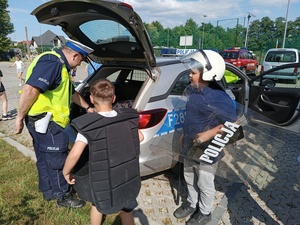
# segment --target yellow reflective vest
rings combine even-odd
[[[44,93],[40,93],[35,103],[33,104],[28,113],[29,116],[35,116],[47,112],[52,112],[52,118],[50,119],[59,125],[64,128],[68,125],[69,121],[71,99],[72,93],[72,87],[69,74],[65,65],[62,60],[61,82],[59,86],[53,90],[48,90]],[[60,58],[62,57],[54,51],[50,52],[46,52],[40,55],[32,62],[28,68],[26,76],[26,82],[31,75],[33,70],[39,58],[46,54],[52,54]]]

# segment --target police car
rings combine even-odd
[[[145,137],[140,146],[140,171],[143,176],[170,169],[177,163],[180,146],[179,141],[185,117],[185,101],[182,94],[189,82],[189,75],[190,71],[184,64],[183,59],[161,58],[156,58],[146,29],[139,15],[133,10],[132,6],[120,1],[64,0],[58,0],[45,3],[32,12],[37,18],[40,23],[48,24],[61,27],[64,32],[71,38],[80,42],[94,49],[90,59],[103,65],[77,87],[78,92],[89,102],[89,85],[94,81],[100,78],[106,78],[114,83],[116,90],[116,102],[114,107],[131,107],[137,110],[140,115],[139,127]],[[224,78],[220,84],[228,93],[237,104],[244,107],[237,107],[239,116],[250,115],[250,110],[271,119],[265,123],[299,132],[299,109],[300,92],[298,87],[291,88],[279,86],[272,81],[264,79],[264,75],[268,73],[267,71],[252,80],[238,68],[232,64],[226,62],[226,70],[240,78],[234,83],[227,84]],[[71,109],[72,119],[87,112],[86,111],[74,104]]]

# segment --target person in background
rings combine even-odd
[[[115,120],[119,122],[118,127],[123,127],[126,132],[130,134],[132,140],[128,140],[129,143],[136,142],[135,137],[138,137],[140,142],[144,139],[143,135],[138,129],[138,113],[133,109],[124,109],[125,111],[118,112],[112,109],[112,105],[115,100],[114,86],[109,80],[103,79],[99,79],[93,83],[90,89],[90,97],[91,101],[94,105],[99,116],[95,117],[94,123],[90,121],[87,123],[92,124],[94,128],[97,127],[97,122],[101,124],[101,120],[105,120],[102,125],[106,130],[109,125],[109,121]],[[68,183],[72,185],[76,183],[79,187],[85,186],[85,191],[90,184],[92,183],[79,180],[78,182],[72,173],[73,169],[80,159],[87,145],[89,145],[89,151],[96,151],[98,157],[102,158],[102,162],[97,164],[103,170],[105,169],[100,165],[105,163],[101,155],[107,155],[104,153],[104,146],[101,146],[101,152],[99,149],[99,141],[96,141],[97,137],[92,138],[91,136],[85,137],[85,131],[78,129],[77,137],[74,144],[66,160],[63,170],[64,176]],[[122,225],[134,225],[134,223],[132,211],[137,205],[136,199],[129,198],[125,208],[120,211],[120,216],[122,221]],[[109,143],[107,145],[107,151],[116,153],[116,145],[118,147],[117,151],[122,151],[129,155],[136,154],[136,146],[124,143],[122,138],[114,139],[115,144]],[[91,220],[91,225],[100,225],[102,220],[102,212],[97,209],[92,198],[88,200],[93,203],[90,214]],[[127,122],[128,124],[133,124],[132,119],[126,118],[128,119],[120,120],[125,122],[121,124],[119,119],[128,113],[136,115],[134,119],[136,127],[132,125],[128,131],[129,126],[122,125]],[[87,119],[84,114],[82,117],[78,117],[74,123],[75,128],[77,129],[79,124],[86,123]],[[130,172],[134,171],[139,174],[138,156],[135,164],[130,164]],[[119,182],[119,186],[122,187],[121,182],[127,179],[128,175],[118,174]],[[106,134],[107,140],[111,140],[115,137],[112,135],[119,136],[114,133],[110,132]],[[99,184],[102,176],[99,176],[105,172],[101,172],[97,178]],[[130,196],[130,193],[126,193],[126,190],[121,190],[125,196]],[[100,132],[101,128],[98,128],[99,134],[103,140],[103,132]],[[105,198],[98,201],[107,201],[109,193]],[[114,157],[114,154],[106,154],[110,157]],[[114,159],[108,159],[112,162],[117,162]],[[123,169],[125,170],[127,166],[123,165]],[[93,192],[90,187],[89,192]],[[97,195],[95,192],[91,196]],[[119,147],[125,144],[121,149]],[[97,149],[93,149],[94,145]],[[88,195],[86,192],[84,196]],[[121,144],[117,144],[118,141]],[[97,192],[100,192],[99,188]],[[89,179],[91,182],[92,178]],[[99,199],[95,197],[94,199]]]
[[[218,165],[218,160],[224,156],[223,150],[214,158],[208,162],[199,160],[207,146],[209,145],[208,141],[212,139],[215,135],[222,132],[221,128],[225,122],[235,122],[237,118],[235,108],[232,100],[226,92],[219,87],[217,81],[221,80],[225,71],[225,63],[223,58],[216,52],[209,50],[199,50],[190,56],[190,61],[187,65],[191,71],[189,76],[191,83],[186,89],[185,93],[187,97],[186,110],[186,114],[181,141],[183,148],[183,155],[186,156],[184,160],[184,178],[187,186],[188,196],[181,206],[174,211],[174,216],[181,219],[191,215],[186,224],[189,225],[203,225],[209,222],[212,218],[211,211],[213,206],[215,191],[214,181],[216,172]],[[196,157],[192,156],[196,153]]]
[[[7,67],[11,67],[16,66],[16,70],[19,81],[19,86],[22,86],[24,81],[23,76],[23,72],[26,66],[21,59],[20,55],[16,55],[16,61],[11,65]]]
[[[48,51],[43,53],[36,57],[27,70],[26,80],[19,98],[18,110],[15,122],[15,134],[21,133],[24,126],[24,119],[27,128],[33,140],[33,144],[37,160],[37,166],[39,182],[39,189],[43,194],[44,199],[48,201],[56,198],[58,206],[76,208],[83,207],[85,202],[76,198],[73,194],[71,186],[65,181],[62,171],[68,152],[69,136],[65,129],[69,123],[70,109],[71,100],[72,101],[82,107],[88,112],[94,111],[84,99],[75,91],[70,79],[69,71],[80,65],[87,55],[94,50],[78,42],[68,39],[64,47],[55,51]],[[41,131],[41,127],[46,129]]]
[[[7,120],[12,119],[14,118],[7,114],[8,108],[8,101],[7,96],[5,90],[4,84],[3,84],[1,79],[3,76],[3,74],[1,70],[0,71],[0,96],[2,103],[2,120]]]
[[[90,59],[87,65],[86,64],[86,68],[85,70],[87,74],[88,77],[90,77],[94,72],[95,71],[103,65],[100,63],[95,62],[91,60]]]
[[[72,69],[71,68],[70,73],[71,81],[73,84],[74,86],[75,82],[75,78],[77,70],[77,67],[76,67]]]

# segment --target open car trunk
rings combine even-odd
[[[87,79],[82,83],[87,83],[78,90],[82,97],[92,106],[93,106],[90,100],[90,87],[93,82],[101,78],[105,78],[109,80],[113,83],[115,87],[115,91],[116,99],[113,105],[114,109],[132,107],[135,100],[144,83],[149,77],[146,71],[134,68],[107,67],[103,67],[100,72],[96,73],[93,77]],[[71,120],[77,117],[86,113],[86,110],[82,108],[76,104],[72,103],[71,110]]]

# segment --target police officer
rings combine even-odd
[[[39,189],[43,194],[45,200],[57,199],[57,205],[64,207],[78,208],[84,206],[85,202],[72,195],[71,188],[64,178],[62,171],[65,160],[67,156],[69,139],[65,129],[69,122],[70,106],[71,100],[88,111],[93,113],[93,109],[89,107],[88,103],[76,92],[70,80],[69,71],[74,68],[80,65],[83,60],[94,50],[76,41],[68,39],[65,46],[55,51],[50,51],[43,53],[34,59],[27,71],[25,85],[24,85],[19,99],[18,108],[15,124],[15,134],[21,133],[24,126],[24,119],[27,128],[33,139],[33,144],[37,160],[37,165],[39,181]],[[45,130],[40,128],[46,128]]]

